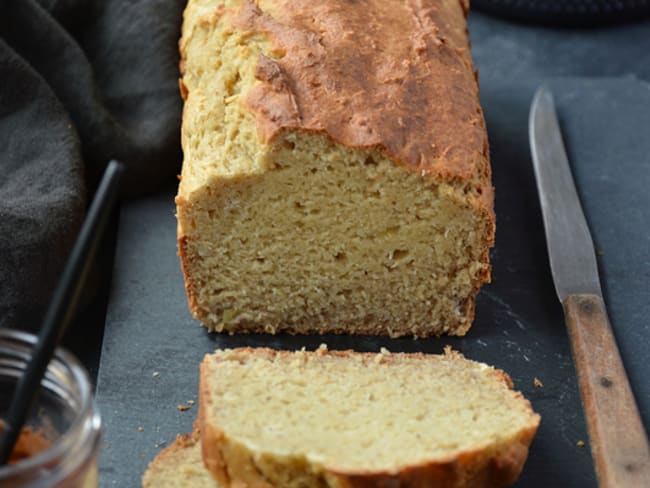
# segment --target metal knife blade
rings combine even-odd
[[[556,289],[561,302],[569,295],[578,294],[589,294],[602,295],[593,241],[578,197],[561,134],[552,93],[543,86],[538,89],[531,107],[529,125],[529,134],[534,168],[543,215],[550,263]]]
[[[531,109],[529,123],[530,142],[545,228],[550,263],[556,290],[563,306],[590,439],[591,448],[600,488],[634,488],[650,485],[650,445],[624,367],[609,320],[602,296],[593,243],[571,174],[551,93],[543,87],[536,93]]]

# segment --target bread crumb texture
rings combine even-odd
[[[365,6],[340,0],[315,3],[308,1],[191,0],[185,12],[181,47],[185,104],[182,133],[184,162],[177,200],[179,250],[191,312],[211,330],[244,332],[339,333],[423,336],[465,333],[473,321],[475,297],[481,285],[491,279],[488,252],[494,241],[494,217],[486,132],[469,54],[464,13],[457,0],[430,1],[417,8],[403,1],[374,0]]]
[[[205,464],[219,482],[235,486],[304,487],[383,486],[429,486],[470,487],[506,486],[516,480],[526,459],[529,445],[539,424],[539,417],[520,393],[513,391],[509,377],[500,370],[469,360],[449,350],[443,355],[389,353],[369,354],[319,351],[277,352],[267,349],[237,349],[221,351],[206,357],[201,367],[200,408],[199,418]]]

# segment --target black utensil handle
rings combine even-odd
[[[650,14],[650,0],[471,0],[471,8],[485,12],[517,20],[554,25],[581,26],[589,26],[637,19]]]
[[[124,169],[123,164],[111,160],[106,169],[78,236],[45,314],[43,324],[26,369],[16,387],[0,439],[0,466],[6,464],[34,401],[40,384],[52,356],[64,333],[75,314],[81,293],[92,262],[118,194],[119,182]]]

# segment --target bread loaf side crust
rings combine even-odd
[[[498,488],[510,485],[518,478],[528,452],[528,447],[535,433],[534,428],[522,433],[517,440],[501,449],[497,449],[489,455],[479,452],[462,453],[459,457],[461,463],[454,460],[408,467],[397,473],[345,473],[332,470],[324,472],[316,486],[326,485],[334,487],[357,488],[370,488],[378,486],[385,486],[453,488],[472,487]],[[160,452],[150,464],[143,477],[142,486],[148,488],[158,486],[155,472],[161,465],[174,463],[174,458],[179,450],[191,449],[200,439],[198,427],[193,432],[178,436],[175,442]],[[264,488],[273,487],[255,469],[255,464],[249,457],[248,462],[242,463],[219,452],[223,459],[227,459],[234,472],[253,472],[256,478],[247,482],[234,481],[229,485],[225,483],[228,478],[225,466],[212,464],[214,471],[210,472],[205,468],[215,480],[222,480],[220,485],[216,481],[209,486],[228,486]],[[178,473],[178,483],[183,482],[182,473]],[[213,442],[215,436],[208,436]],[[242,456],[236,456],[240,461]]]
[[[223,433],[219,429],[207,422],[206,415],[207,406],[212,403],[209,394],[210,388],[207,379],[208,378],[207,367],[204,360],[200,366],[199,398],[198,421],[198,427],[201,438],[201,451],[204,464],[214,479],[224,486],[231,486],[229,477],[222,452],[222,445],[227,441]]]
[[[332,468],[312,466],[312,482],[309,486],[339,488],[373,488],[379,486],[393,486],[419,488],[425,487],[438,488],[501,488],[509,486],[517,480],[522,470],[528,455],[529,446],[537,430],[536,426],[523,431],[509,442],[486,451],[478,450],[459,453],[454,459],[434,461],[418,465],[406,466],[397,472],[342,472]],[[215,443],[215,448],[208,454],[220,456],[217,463],[210,463],[204,456],[204,462],[214,478],[224,486],[235,486],[239,488],[285,488],[266,479],[256,463],[253,455],[242,446],[220,433],[216,434],[207,434],[204,438],[204,443]],[[226,484],[228,477],[232,476],[231,485]]]
[[[187,249],[187,240],[186,236],[182,235],[182,231],[178,230],[177,249],[178,255],[180,259],[181,267],[184,277],[184,282],[186,293],[188,300],[188,308],[193,316],[198,319],[198,313],[197,294],[194,288],[194,284],[191,277],[192,275],[189,271],[189,267],[191,262],[188,256]],[[182,205],[182,200],[177,196],[176,201],[176,205]]]
[[[517,480],[528,456],[529,447],[536,433],[540,418],[539,414],[533,414],[530,425],[516,433],[513,437],[498,444],[459,453],[452,457],[433,460],[419,464],[404,466],[397,471],[358,471],[340,470],[335,467],[317,465],[305,460],[300,473],[301,487],[308,477],[311,481],[307,486],[339,488],[368,488],[381,486],[448,488],[499,488],[509,486]],[[250,451],[246,446],[227,436],[224,432],[212,425],[200,414],[201,438],[205,465],[216,479],[225,486],[235,486],[239,488],[287,488],[283,486],[277,486],[265,477],[257,459],[260,454]],[[244,347],[234,350],[243,356],[252,354],[268,358],[293,356],[296,352],[261,348]],[[378,358],[376,353],[359,353],[351,350],[339,351],[328,351],[325,345],[310,354],[344,358],[359,357],[366,359]],[[208,405],[210,401],[206,361],[202,364],[200,405]],[[406,353],[392,354],[382,354],[381,361],[397,363],[405,356],[426,360],[430,355],[422,353]],[[509,375],[502,370],[494,369],[495,378],[512,391],[514,385]],[[293,469],[283,464],[284,460],[278,459],[275,465],[267,461],[265,467],[280,470],[287,469],[286,477],[290,477]],[[462,354],[446,346],[444,356],[463,358]],[[519,392],[514,392],[527,406],[532,413],[531,403]]]
[[[537,430],[536,426],[521,432],[514,438],[499,446],[492,446],[487,450],[478,450],[459,453],[455,458],[405,467],[398,472],[353,473],[328,470],[328,476],[337,480],[330,485],[339,488],[368,488],[382,486],[447,488],[501,488],[509,486],[518,479],[528,455],[529,446]]]
[[[142,478],[142,488],[158,488],[162,486],[178,488],[184,486],[197,487],[196,482],[200,483],[200,488],[220,487],[210,476],[208,472],[201,463],[202,461],[200,452],[195,451],[197,443],[200,443],[200,436],[196,422],[193,431],[182,435],[178,435],[175,442],[163,449],[149,464]],[[189,474],[187,469],[192,469]]]

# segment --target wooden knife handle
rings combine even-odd
[[[647,437],[621,359],[602,298],[597,295],[571,295],[564,300],[564,308],[590,439],[591,448],[600,488],[637,488],[650,486],[650,450]]]

